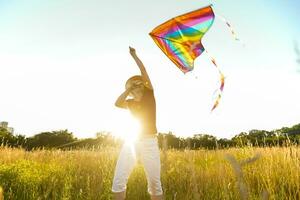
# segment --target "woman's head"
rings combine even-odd
[[[131,89],[130,96],[132,96],[135,100],[139,101],[142,97],[144,92],[144,87],[145,87],[141,76],[140,75],[136,75],[134,76],[133,76],[127,80],[125,85],[126,89],[132,88]]]

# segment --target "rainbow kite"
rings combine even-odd
[[[201,40],[205,33],[207,32],[214,22],[215,16],[211,6],[208,6],[176,17],[175,17],[160,25],[153,29],[150,35],[154,41],[157,45],[174,64],[184,73],[191,71],[194,67],[194,60],[204,52],[205,50],[201,42]],[[219,103],[224,86],[224,76],[218,67],[214,59],[211,57],[212,62],[217,68],[220,74],[220,82],[219,93],[212,108],[213,111]]]

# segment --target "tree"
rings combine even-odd
[[[199,148],[205,148],[212,149],[216,148],[216,144],[217,140],[214,136],[206,134],[195,134],[191,140],[191,147],[192,149]]]
[[[14,138],[15,137],[11,134],[13,133],[8,132],[7,129],[0,127],[0,144],[6,146],[4,145],[12,146]]]
[[[41,133],[29,138],[28,139],[27,145],[28,149],[36,148],[40,147],[44,147],[49,148],[61,146],[61,145],[73,142],[77,139],[75,137],[74,139],[73,133],[69,132],[67,131],[69,130],[59,130],[61,131],[43,132]]]

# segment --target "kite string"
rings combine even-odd
[[[222,20],[227,26],[229,28],[232,35],[235,40],[240,42],[244,48],[246,46],[244,42],[239,38],[238,39],[237,35],[232,26],[227,19],[223,16],[219,14],[215,14],[215,16],[216,16]]]
[[[222,96],[223,91],[225,83],[225,77],[224,75],[218,66],[215,59],[209,54],[207,50],[205,50],[211,61],[217,69],[219,73],[220,77],[220,87],[214,91],[213,95],[214,97],[217,92],[218,92],[218,94],[216,98],[213,106],[211,110],[212,112],[219,104],[220,100]]]

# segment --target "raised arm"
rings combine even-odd
[[[153,90],[153,89],[150,79],[146,70],[142,62],[138,57],[136,54],[136,52],[134,48],[130,47],[129,46],[131,56],[132,56],[139,68],[140,69],[143,80],[146,87],[148,87],[148,88]]]
[[[121,108],[127,109],[128,107],[126,100],[127,97],[132,89],[133,88],[129,88],[125,90],[118,98],[115,103],[115,106]]]

